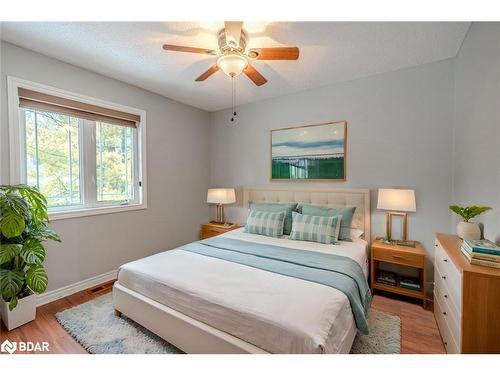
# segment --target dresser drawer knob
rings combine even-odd
[[[443,315],[447,315],[446,311],[443,311]]]
[[[446,279],[446,276],[442,276],[442,279]]]
[[[444,298],[448,298],[448,297],[445,293]]]
[[[444,259],[444,262],[448,262],[448,260],[446,259]]]

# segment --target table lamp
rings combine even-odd
[[[235,195],[235,190],[231,188],[212,188],[208,189],[207,196],[207,203],[212,204],[216,204],[216,220],[210,222],[217,224],[228,225],[232,224],[225,222],[224,211],[224,204],[230,204],[236,202]]]
[[[386,210],[386,239],[388,242],[392,241],[392,220],[393,216],[398,216],[402,217],[402,240],[406,242],[408,233],[407,218],[407,212],[416,212],[415,190],[411,189],[378,189],[378,200],[377,209]]]

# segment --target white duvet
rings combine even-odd
[[[119,269],[118,280],[120,284],[182,313],[228,333],[272,353],[336,353],[349,351],[355,329],[354,319],[347,297],[339,290],[319,284],[189,252],[178,248],[126,264]],[[366,242],[360,239],[353,242],[342,242],[338,245],[328,245],[310,242],[279,239],[245,233],[240,229],[222,235],[229,238],[312,251],[326,252],[350,257],[359,263],[367,276],[367,263]]]

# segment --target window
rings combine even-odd
[[[133,201],[135,196],[134,187],[134,141],[135,137],[134,130],[135,129],[98,122],[96,123],[97,171],[97,202]]]
[[[37,186],[47,199],[50,208],[80,206],[82,202],[80,180],[80,119],[55,113],[32,110],[22,110],[25,128],[26,153],[25,157],[26,165],[26,181],[29,186]]]
[[[91,214],[145,207],[142,176],[143,158],[141,154],[143,129],[140,116],[59,97],[19,87],[17,112],[19,147],[18,182],[37,187],[46,197],[52,218],[78,216],[71,213]]]

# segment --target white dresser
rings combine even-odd
[[[462,274],[452,261],[438,240],[436,238],[435,251],[434,278],[434,311],[436,319],[447,353],[461,353],[461,346],[462,298]]]
[[[456,235],[437,234],[435,244],[434,283],[434,311],[436,319],[447,353],[500,353],[500,269],[471,265],[460,251],[461,241]]]

